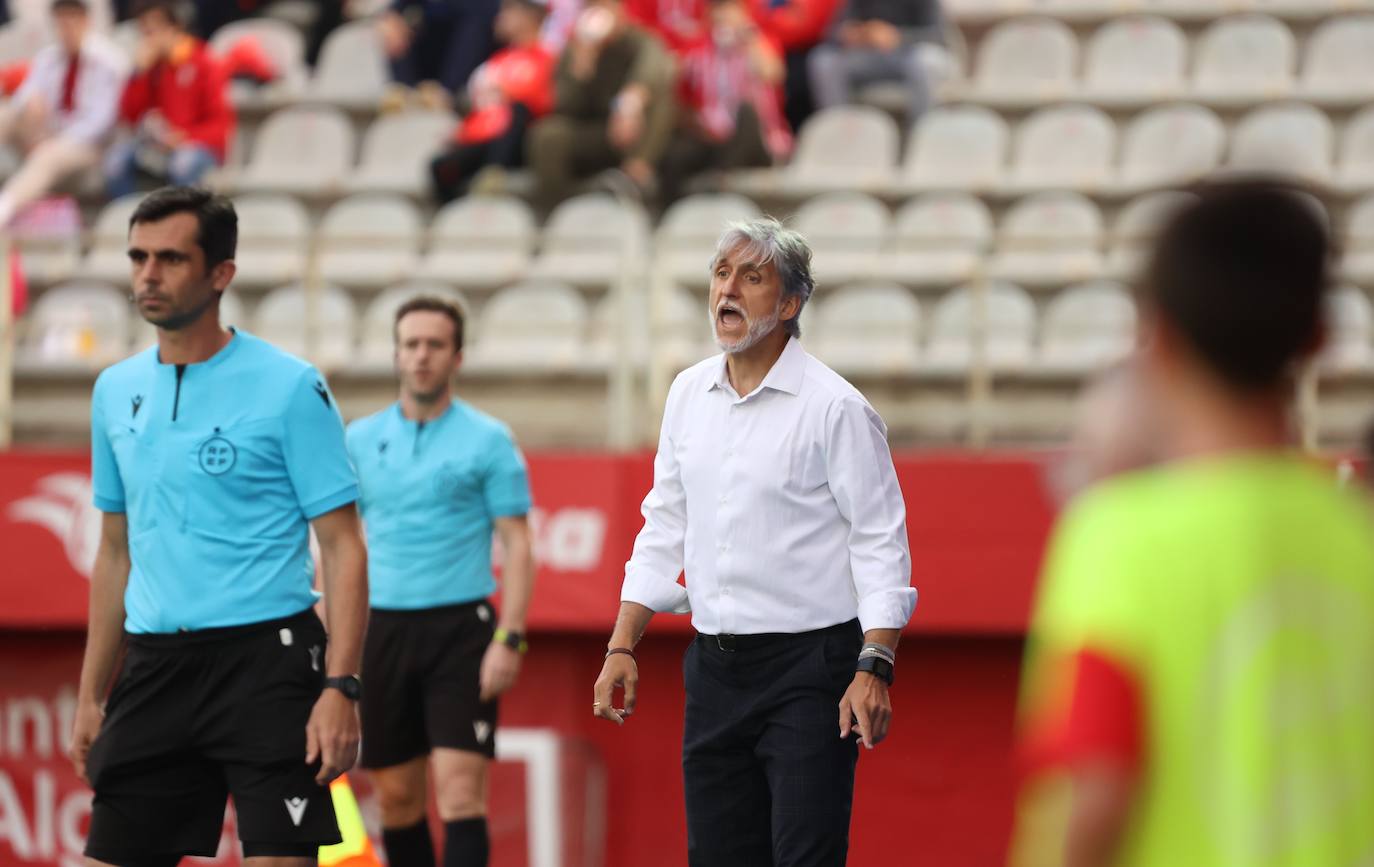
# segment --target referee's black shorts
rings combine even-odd
[[[414,610],[372,609],[364,649],[362,668],[362,768],[391,767],[428,754],[435,747],[458,749],[494,758],[497,700],[480,702],[480,666],[495,629],[492,607],[485,600]]]
[[[88,756],[88,773],[95,793],[86,856],[114,865],[164,863],[172,855],[214,856],[219,845],[227,795],[234,798],[239,834],[247,857],[315,855],[319,846],[341,842],[329,789],[314,782],[320,763],[305,764],[306,723],[323,686],[326,632],[313,610],[287,618],[249,625],[164,635],[129,635],[126,659],[106,706],[106,718]]]

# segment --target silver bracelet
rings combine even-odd
[[[895,666],[895,656],[890,649],[880,646],[865,646],[859,655],[859,659],[870,658],[870,657],[882,659]]]

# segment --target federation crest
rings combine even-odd
[[[236,462],[236,449],[230,442],[221,436],[213,436],[202,444],[199,450],[199,466],[207,474],[217,476],[225,474],[233,468]]]

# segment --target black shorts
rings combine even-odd
[[[480,702],[480,666],[495,629],[493,610],[485,600],[416,610],[372,609],[362,661],[362,767],[389,768],[427,754],[436,747],[457,749],[494,757],[497,701]]]
[[[213,856],[219,845],[227,795],[234,798],[239,833],[247,856],[312,856],[319,845],[341,842],[329,789],[314,782],[320,763],[305,764],[305,726],[323,687],[326,632],[313,610],[289,618],[242,626],[165,635],[129,635],[126,659],[106,706],[106,717],[88,757],[88,774],[95,792],[86,856],[112,864],[130,864],[173,854]]]

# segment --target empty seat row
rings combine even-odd
[[[1374,9],[1374,0],[1036,0],[1032,3],[1027,0],[942,0],[946,13],[960,22],[999,20],[1011,15],[1023,14],[1032,6],[1036,11],[1067,21],[1094,21],[1107,20],[1121,15],[1148,13],[1179,21],[1209,21],[1226,14],[1241,12],[1261,12],[1296,20],[1318,19],[1344,12]]]

